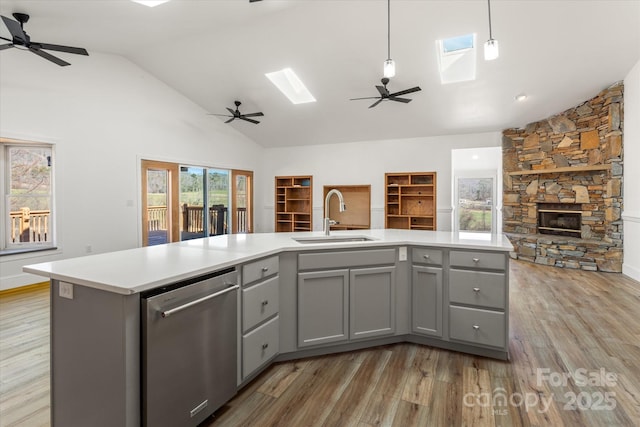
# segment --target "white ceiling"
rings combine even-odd
[[[493,34],[500,44],[500,59],[485,63],[479,50],[476,81],[444,85],[439,82],[435,40],[475,32],[480,46],[488,37],[487,1],[481,0],[391,0],[391,57],[397,62],[397,74],[388,86],[391,92],[419,85],[423,91],[411,95],[411,104],[385,102],[369,110],[370,101],[348,101],[354,97],[375,96],[387,54],[387,2],[383,0],[265,0],[250,4],[248,0],[175,0],[151,9],[127,0],[0,0],[0,14],[9,17],[16,11],[32,15],[25,28],[35,41],[83,47],[90,51],[123,55],[211,113],[225,113],[235,99],[242,101],[241,113],[265,112],[259,126],[236,120],[229,125],[265,147],[345,142],[483,132],[522,126],[562,111],[590,98],[612,83],[623,79],[640,57],[640,0],[615,1],[499,0],[491,1]],[[317,103],[292,105],[263,74],[286,67],[294,69],[317,99]],[[26,52],[13,49],[0,52],[2,61],[19,61]],[[88,61],[92,58],[51,52],[70,62]],[[530,97],[524,102],[516,102],[513,97],[522,92]],[[43,60],[42,67],[56,66]]]

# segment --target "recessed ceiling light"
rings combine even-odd
[[[131,0],[131,1],[150,7],[154,7],[167,2],[171,0]]]
[[[523,101],[527,99],[527,95],[523,93],[522,93],[515,96],[515,100],[519,101]]]
[[[478,160],[479,158],[480,157],[476,154],[474,154],[473,156],[472,154],[472,159],[474,160]]]
[[[315,102],[316,100],[292,69],[286,68],[279,71],[264,74],[293,104],[297,104]]]

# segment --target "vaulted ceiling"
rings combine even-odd
[[[391,57],[397,62],[397,73],[389,85],[391,92],[418,85],[422,88],[408,104],[385,102],[369,110],[369,101],[348,101],[353,97],[376,96],[387,51],[387,0],[266,0],[251,3],[247,0],[174,0],[151,9],[127,0],[1,0],[0,14],[9,17],[16,11],[32,15],[25,28],[34,40],[86,48],[91,53],[110,53],[126,57],[202,107],[207,112],[224,114],[236,99],[242,101],[241,112],[263,111],[265,115],[257,125],[237,120],[227,124],[265,147],[346,142],[481,132],[521,126],[559,112],[589,98],[611,84],[623,79],[640,57],[640,0],[596,1],[492,0],[491,5],[493,36],[500,42],[500,58],[484,62],[481,46],[489,38],[486,0],[391,0]],[[471,33],[477,33],[477,78],[473,81],[441,85],[439,74],[435,40]],[[271,83],[264,74],[287,67],[294,69],[318,101],[314,103],[292,105]],[[25,61],[26,52],[10,49],[0,52],[0,61]],[[91,61],[91,57],[58,54],[69,62]],[[34,62],[31,66],[56,67],[46,61]],[[529,97],[521,103],[513,98],[523,92]],[[210,120],[226,120],[211,115]],[[7,36],[5,27],[0,35]]]

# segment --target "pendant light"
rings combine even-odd
[[[489,29],[489,40],[486,41],[484,45],[484,56],[485,60],[493,60],[499,57],[499,48],[497,40],[493,39],[492,34],[491,21],[491,17],[490,0],[488,0],[488,7]]]
[[[390,0],[388,0],[388,56],[384,63],[383,74],[385,78],[390,78],[395,76],[395,62],[390,56]]]

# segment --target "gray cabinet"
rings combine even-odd
[[[493,347],[506,352],[508,348],[508,255],[504,253],[497,253],[473,251],[456,251],[450,251],[449,288],[449,336],[452,341],[458,341],[480,346]]]
[[[390,335],[396,332],[396,296],[395,269],[396,249],[385,248],[368,250],[302,253],[298,255],[298,348]]]
[[[263,367],[278,354],[279,350],[279,256],[273,256],[246,264],[242,267],[241,338],[241,356],[238,361],[242,373],[241,380],[245,380]]]
[[[413,265],[412,270],[412,330],[414,333],[438,337],[442,337],[443,307],[443,272],[441,267],[430,267]]]
[[[395,266],[390,266],[382,267],[354,269],[350,270],[349,293],[350,339],[367,338],[388,335],[395,333]]]
[[[348,327],[349,321],[348,313],[349,307],[349,269],[344,269],[323,271],[305,272],[298,274],[298,346],[302,347],[314,345],[347,341],[349,337]]]

